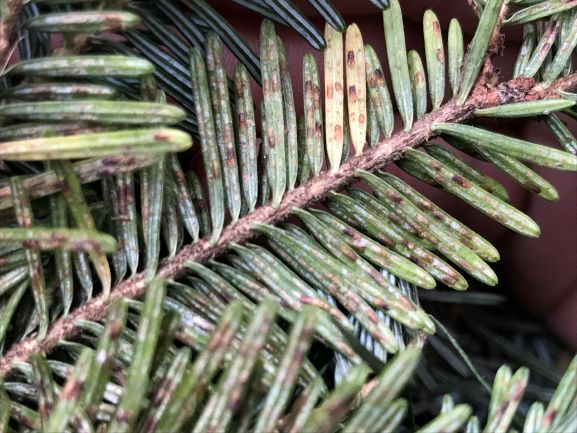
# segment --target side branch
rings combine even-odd
[[[508,3],[504,3],[501,9],[497,23],[490,40],[481,71],[475,87],[479,87],[483,86],[489,88],[497,81],[498,70],[494,66],[493,61],[494,57],[498,55],[501,56],[504,48],[504,36],[501,32],[501,29],[509,9]]]
[[[347,161],[334,173],[327,171],[287,194],[277,208],[267,205],[259,208],[230,226],[226,227],[218,241],[212,243],[206,238],[182,248],[174,258],[164,261],[158,271],[158,275],[168,279],[178,278],[184,271],[186,261],[204,262],[224,252],[231,242],[241,243],[255,235],[252,229],[253,223],[258,222],[271,224],[280,222],[288,216],[293,208],[304,208],[322,199],[328,192],[342,188],[355,181],[355,171],[359,169],[370,171],[381,168],[398,158],[408,149],[418,146],[432,137],[431,124],[445,122],[460,123],[471,117],[474,110],[499,105],[506,103],[558,98],[556,90],[569,90],[577,88],[577,72],[557,81],[547,88],[543,88],[532,79],[522,77],[502,83],[491,90],[479,85],[463,106],[458,106],[452,101],[415,123],[411,130],[399,132],[368,151]],[[15,362],[27,360],[31,354],[50,351],[60,340],[72,337],[77,331],[75,324],[78,320],[99,320],[103,318],[112,302],[119,297],[137,298],[143,295],[148,284],[142,273],[119,284],[107,298],[101,295],[91,300],[68,315],[54,323],[42,341],[30,338],[15,345],[0,361],[0,378],[8,373]]]

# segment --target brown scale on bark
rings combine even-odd
[[[264,79],[262,84],[263,96],[265,100],[269,99],[271,94],[270,83],[271,82],[267,79]]]
[[[332,82],[327,82],[326,85],[325,99],[332,99],[334,94],[334,90],[333,88],[334,86]]]
[[[227,147],[226,152],[226,156],[227,164],[236,166],[235,161],[236,163],[236,156],[235,149],[232,147]]]
[[[342,128],[340,125],[336,125],[334,129],[334,139],[338,141],[340,141],[343,137],[343,133]]]
[[[437,220],[442,222],[445,221],[444,215],[438,211],[431,211],[432,216]]]
[[[420,71],[419,70],[416,74],[416,82],[418,87],[419,87],[423,86],[424,82],[424,74]]]
[[[445,62],[445,58],[444,53],[442,49],[437,49],[436,52],[436,56],[438,61],[442,64],[446,63]]]
[[[320,137],[322,136],[322,127],[320,122],[316,122],[314,128],[314,132],[315,136]]]
[[[34,240],[26,240],[22,242],[22,246],[27,249],[37,249],[39,245],[39,242]]]
[[[268,144],[269,148],[273,149],[276,147],[276,143],[274,131],[271,127],[269,130],[268,128],[267,134]]]
[[[155,134],[154,135],[154,140],[158,142],[165,142],[170,140],[170,137],[166,134],[161,133],[157,133]]]
[[[279,78],[277,74],[273,74],[272,81],[272,88],[274,92],[278,92],[280,88],[280,83],[278,78]]]
[[[370,88],[375,88],[377,85],[377,81],[375,73],[369,73],[367,77],[367,81],[369,85]]]
[[[314,85],[313,88],[313,95],[314,105],[315,109],[320,109],[321,105],[321,102],[320,89],[318,85]]]
[[[218,161],[213,161],[212,165],[211,163],[211,168],[212,176],[216,179],[220,178],[221,174],[220,166],[218,165]]]
[[[451,179],[452,181],[460,186],[464,188],[468,188],[470,186],[466,179],[462,177],[459,175],[456,174],[451,177]]]
[[[367,312],[369,320],[374,324],[378,326],[379,320],[374,310],[371,309]]]
[[[374,73],[376,78],[377,83],[380,87],[381,86],[385,85],[385,79],[383,73],[381,69],[375,69]]]
[[[386,192],[386,196],[387,198],[395,203],[399,204],[403,202],[403,198],[395,192],[391,190],[387,190]]]

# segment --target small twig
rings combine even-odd
[[[355,170],[360,169],[371,171],[383,167],[402,156],[403,152],[432,138],[431,125],[438,122],[462,122],[470,118],[475,109],[493,106],[505,103],[558,98],[557,89],[568,90],[577,88],[577,72],[553,83],[549,88],[543,88],[531,79],[519,78],[502,83],[493,89],[476,89],[463,106],[458,106],[452,101],[415,123],[411,131],[401,131],[389,139],[381,141],[379,145],[358,156],[350,159],[335,173],[327,171],[286,195],[278,208],[263,206],[226,228],[217,242],[212,243],[206,238],[184,247],[174,258],[164,261],[157,273],[161,277],[171,279],[179,277],[184,271],[184,262],[189,261],[204,262],[226,251],[230,242],[242,243],[253,236],[252,223],[257,222],[272,224],[279,222],[288,217],[293,207],[304,208],[320,200],[330,191],[342,188],[355,181]],[[48,352],[62,340],[72,337],[78,331],[75,325],[78,320],[101,320],[114,300],[121,297],[136,298],[144,294],[147,284],[143,272],[119,284],[107,299],[101,295],[91,300],[51,326],[45,338],[41,341],[31,338],[22,341],[14,346],[0,361],[0,376],[6,375],[15,362],[27,360],[33,353]]]
[[[502,7],[500,12],[498,21],[491,38],[483,64],[481,72],[477,81],[477,85],[492,88],[497,82],[498,70],[495,69],[493,62],[494,57],[498,55],[502,55],[504,44],[504,36],[501,32],[501,28],[509,9],[508,3],[505,2]]]

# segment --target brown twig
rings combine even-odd
[[[504,36],[501,32],[501,28],[509,9],[508,3],[504,3],[501,8],[497,24],[493,32],[483,64],[482,69],[476,84],[479,86],[492,87],[497,83],[498,70],[494,67],[493,60],[495,56],[501,55],[504,47]]]
[[[519,78],[499,84],[495,89],[488,89],[483,86],[477,88],[463,106],[458,106],[452,101],[415,123],[410,131],[401,131],[368,151],[345,162],[337,172],[333,173],[327,171],[287,194],[276,209],[270,206],[262,206],[236,223],[225,228],[217,242],[211,243],[207,238],[186,246],[173,258],[164,261],[157,272],[159,276],[169,279],[176,278],[183,273],[185,261],[203,262],[226,251],[230,242],[242,243],[255,235],[251,227],[254,222],[273,224],[285,219],[295,207],[304,208],[320,200],[330,191],[344,187],[355,181],[355,170],[360,169],[371,171],[382,167],[401,156],[405,150],[419,145],[432,137],[431,125],[440,122],[462,122],[471,117],[474,110],[506,103],[558,98],[556,91],[560,89],[567,90],[577,88],[577,72],[554,83],[548,88],[544,88],[529,78]],[[72,337],[78,331],[74,324],[79,320],[99,320],[103,318],[108,308],[115,299],[120,297],[137,298],[145,293],[147,281],[142,273],[119,284],[107,299],[101,295],[91,300],[51,326],[45,338],[41,342],[31,337],[15,345],[0,361],[0,377],[8,373],[13,363],[26,360],[32,353],[47,352],[57,345],[60,340]]]

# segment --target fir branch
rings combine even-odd
[[[253,224],[257,222],[270,224],[279,222],[288,217],[293,208],[303,208],[311,205],[320,200],[329,192],[346,186],[355,181],[357,169],[372,171],[385,166],[402,155],[407,149],[415,147],[428,140],[434,135],[430,127],[435,123],[446,122],[461,123],[470,118],[477,109],[488,108],[508,103],[560,98],[557,91],[577,89],[577,72],[556,81],[546,89],[531,78],[522,77],[501,83],[491,90],[478,82],[470,96],[461,107],[453,100],[416,122],[410,131],[402,131],[390,138],[382,141],[375,147],[360,155],[350,159],[335,172],[324,172],[322,176],[315,178],[287,194],[276,209],[269,205],[260,208],[224,229],[218,241],[213,243],[207,238],[185,247],[173,258],[162,263],[157,275],[167,279],[174,279],[183,273],[186,261],[204,262],[224,252],[230,243],[241,243],[254,236]],[[0,376],[6,375],[15,362],[27,360],[33,353],[48,352],[61,340],[70,338],[79,331],[75,324],[80,320],[101,320],[114,300],[121,297],[136,298],[142,296],[147,286],[146,273],[141,273],[119,284],[108,297],[101,295],[91,300],[68,315],[54,323],[42,341],[30,338],[15,345],[0,361]]]

